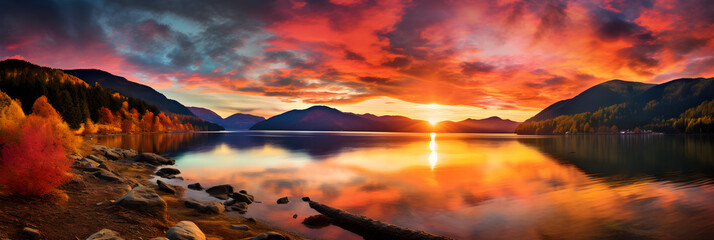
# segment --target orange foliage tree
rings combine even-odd
[[[68,124],[64,122],[61,116],[48,102],[46,96],[42,96],[37,99],[33,105],[32,110],[32,114],[40,117],[46,120],[55,128],[54,132],[65,149],[70,153],[81,153],[80,149],[82,144],[82,139],[76,135],[70,128]]]
[[[147,110],[146,111],[142,117],[140,122],[140,126],[141,130],[147,132],[151,132],[153,127],[152,127],[154,123],[154,117],[153,113]]]
[[[68,152],[78,151],[83,141],[73,133],[54,108],[47,102],[47,98],[43,97],[38,98],[33,105],[31,115],[25,117],[18,103],[9,99],[4,93],[0,92],[0,134],[0,172],[0,184],[12,193],[24,195],[43,195],[54,189],[67,179],[66,173],[69,169],[71,161],[64,155]]]

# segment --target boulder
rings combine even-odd
[[[186,207],[195,209],[199,212],[206,214],[220,214],[224,212],[226,207],[222,204],[218,202],[204,202],[188,200],[184,202]]]
[[[233,188],[231,185],[225,184],[224,185],[220,185],[211,187],[207,189],[206,190],[207,193],[212,196],[223,200],[227,200],[229,195],[233,193]]]
[[[95,161],[88,158],[82,158],[76,161],[75,162],[75,167],[80,169],[87,170],[96,171],[100,166],[100,164]]]
[[[242,231],[246,231],[251,230],[249,229],[251,228],[246,225],[232,225],[231,224],[230,229]]]
[[[174,168],[161,168],[155,173],[157,176],[170,179],[175,177],[175,175],[180,174],[180,171],[178,169]]]
[[[285,197],[280,198],[276,201],[277,203],[278,204],[285,204],[289,203],[289,200],[287,196]]]
[[[137,155],[132,159],[136,162],[138,162],[147,163],[153,165],[171,165],[175,164],[175,160],[171,159],[172,158],[167,158],[154,153],[142,153]]]
[[[294,219],[295,219],[299,216],[296,214],[295,214],[291,217]]]
[[[125,159],[129,159],[133,158],[138,155],[138,152],[136,150],[132,149],[117,149],[117,151],[121,153]]]
[[[289,239],[280,234],[275,232],[269,231],[256,236],[252,238],[245,238],[243,239],[250,240],[285,240]]]
[[[156,237],[154,238],[149,239],[151,240],[170,240],[168,238],[164,237]]]
[[[86,239],[89,240],[123,240],[125,239],[121,238],[118,232],[108,229],[103,229],[93,234]]]
[[[177,193],[176,192],[175,186],[170,185],[160,180],[157,180],[158,189],[165,192],[173,194]]]
[[[317,229],[322,228],[328,226],[332,223],[332,219],[324,215],[320,214],[318,215],[310,216],[306,218],[302,221],[302,224],[309,228],[313,229]]]
[[[162,199],[159,196],[153,189],[146,187],[139,186],[134,188],[129,192],[116,201],[117,204],[124,207],[135,210],[148,213],[148,214],[156,216],[165,216],[167,211],[167,203]]]
[[[94,172],[94,175],[99,178],[104,180],[112,182],[121,180],[121,178],[115,174],[104,169],[99,169],[98,171]]]
[[[247,212],[248,204],[244,202],[239,202],[232,205],[230,206],[230,210],[232,211],[236,211],[240,213],[240,214],[244,214]]]
[[[85,157],[87,158],[94,161],[98,163],[102,163],[107,160],[106,158],[100,155],[95,154],[91,154]]]
[[[312,200],[308,197],[302,197],[302,201],[306,202],[310,202]]]
[[[207,238],[202,231],[201,231],[196,224],[190,221],[181,221],[175,225],[167,231],[165,237],[171,240],[204,240]]]
[[[251,194],[244,193],[238,192],[240,193],[234,193],[230,196],[237,202],[244,202],[248,204],[250,204],[254,202],[254,196],[250,195]]]
[[[22,233],[30,239],[39,239],[41,235],[41,234],[39,231],[39,230],[27,227],[25,227],[24,229],[23,227]]]
[[[114,169],[105,163],[100,163],[99,166],[99,168],[106,170],[111,172],[115,170]]]
[[[123,154],[122,154],[118,152],[113,148],[106,148],[103,153],[106,158],[112,160],[116,160],[123,159]]]
[[[192,184],[189,184],[187,187],[190,189],[199,191],[203,190],[203,188],[200,183],[196,183]]]

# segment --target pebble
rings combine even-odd
[[[230,228],[234,230],[238,230],[245,231],[250,230],[250,228],[248,226],[244,225],[231,225]]]
[[[40,236],[40,234],[39,230],[27,227],[25,227],[24,229],[23,227],[22,233],[26,235],[32,239],[38,239]]]

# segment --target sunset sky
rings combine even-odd
[[[560,1],[556,0],[448,1],[424,0],[402,1],[335,0],[309,1],[290,0],[160,1],[0,1],[0,59],[19,58],[39,65],[63,69],[96,68],[151,86],[186,105],[210,108],[224,117],[239,112],[269,117],[287,110],[321,104],[356,113],[395,114],[426,120],[457,120],[497,116],[522,121],[558,100],[569,98],[597,83],[613,79],[658,83],[682,77],[714,77],[714,4],[709,0]]]

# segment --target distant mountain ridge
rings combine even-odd
[[[502,119],[498,117],[494,116],[489,118],[481,119],[473,119],[469,118],[458,122],[447,121],[439,122],[437,125],[437,132],[449,132],[462,133],[467,132],[490,133],[514,133],[517,126],[522,123],[514,121],[507,119]]]
[[[552,134],[602,132],[615,132],[619,130],[648,130],[666,132],[695,133],[714,132],[714,82],[714,78],[681,78],[657,85],[636,85],[631,82],[615,83],[619,86],[634,86],[631,88],[627,87],[627,93],[620,92],[619,98],[606,94],[599,96],[603,103],[612,104],[607,106],[602,106],[593,110],[594,106],[603,104],[588,104],[584,107],[572,103],[578,101],[570,101],[584,95],[592,95],[591,89],[598,88],[613,81],[597,85],[589,89],[572,99],[558,102],[550,106],[534,117],[520,125],[517,129],[518,134]],[[555,109],[572,109],[569,111],[555,111]],[[566,114],[566,112],[578,112],[575,114]]]
[[[237,113],[230,116],[224,119],[214,112],[209,109],[198,107],[186,107],[197,116],[211,122],[218,124],[222,126],[228,130],[246,130],[252,127],[255,123],[266,120],[264,117],[257,116],[248,114]]]
[[[371,114],[357,114],[340,111],[336,109],[325,106],[313,106],[309,108],[300,110],[292,110],[272,117],[264,121],[255,124],[250,130],[281,130],[304,131],[370,131],[393,132],[466,132],[501,133],[512,133],[519,123],[494,117],[480,120],[469,119],[458,122],[444,121],[433,126],[428,121],[412,119],[407,117],[390,115],[384,116],[378,116]]]
[[[73,70],[61,70],[66,73],[76,77],[86,82],[87,84],[92,85],[99,83],[102,87],[114,90],[124,95],[141,99],[153,105],[157,106],[160,110],[178,114],[194,116],[192,112],[178,101],[169,98],[152,88],[142,84],[130,81],[123,77],[114,75],[106,71],[95,69],[75,69]]]

